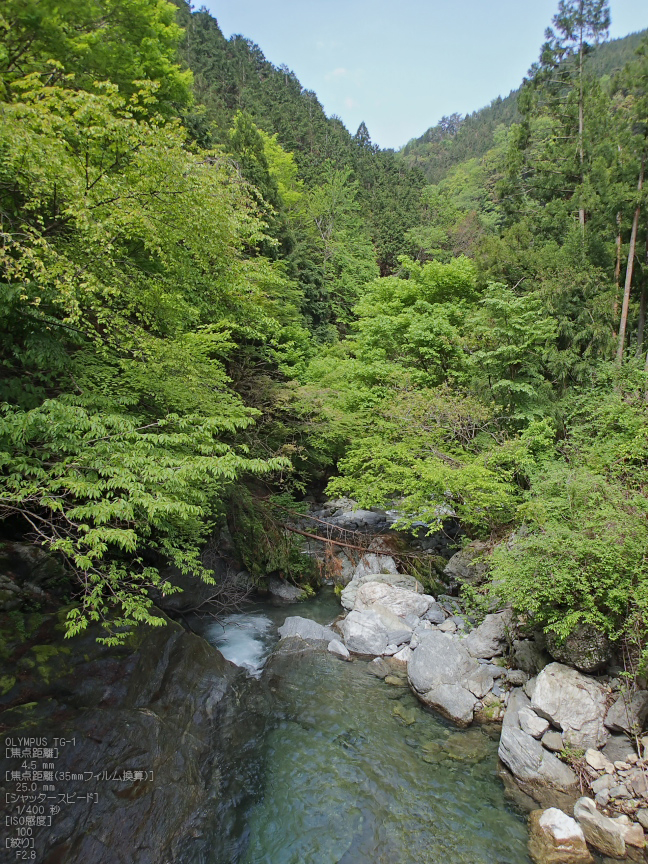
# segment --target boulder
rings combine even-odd
[[[563,741],[562,736],[559,732],[550,729],[542,736],[541,743],[547,749],[553,752],[560,752],[563,748]]]
[[[460,726],[466,726],[471,723],[477,699],[465,685],[470,678],[479,674],[479,665],[456,640],[452,640],[435,630],[431,630],[421,635],[419,643],[413,652],[408,664],[408,676],[411,687],[420,700]]]
[[[292,603],[299,602],[305,599],[307,595],[303,589],[284,581],[271,577],[268,581],[268,590],[272,598],[284,603]]]
[[[457,626],[455,622],[451,617],[439,625],[438,630],[444,633],[448,633],[453,634],[457,632]]]
[[[412,649],[408,646],[406,646],[397,653],[392,656],[392,660],[397,662],[406,666],[409,662],[413,653]]]
[[[394,587],[401,588],[423,594],[423,586],[413,577],[406,574],[392,573],[374,573],[355,576],[343,590],[340,597],[342,606],[349,611],[354,609],[356,596],[357,592],[361,585],[367,582],[379,582]]]
[[[537,864],[584,864],[594,861],[587,847],[583,830],[575,820],[557,808],[550,808],[546,810],[535,810],[529,816],[529,851],[532,858]]]
[[[373,553],[367,553],[361,559],[354,571],[353,578],[376,574],[397,574],[398,572],[396,563],[392,557],[390,556]]]
[[[463,646],[473,657],[478,658],[490,659],[503,653],[506,647],[508,634],[511,624],[511,615],[509,611],[487,615],[482,623],[467,635],[462,642]]]
[[[616,732],[625,732],[630,735],[639,735],[643,730],[644,724],[648,715],[648,691],[643,690],[630,694],[621,694],[608,711],[604,722],[606,727]]]
[[[451,557],[444,570],[444,574],[451,579],[459,582],[478,583],[487,575],[489,567],[485,560],[478,560],[489,548],[489,544],[483,542],[475,541],[464,548]]]
[[[368,611],[364,612],[352,611],[339,625],[346,647],[354,653],[365,655],[381,655],[390,642],[389,634],[381,618],[376,612]]]
[[[297,637],[309,642],[322,642],[327,644],[335,638],[335,633],[329,628],[309,619],[298,616],[292,616],[286,618],[282,626],[278,630],[281,639],[293,637]]]
[[[399,646],[410,641],[413,630],[404,620],[395,614],[388,608],[379,603],[375,603],[368,609],[354,611],[371,611],[378,615],[387,631],[388,639],[388,644]]]
[[[512,646],[512,661],[514,666],[530,675],[536,675],[552,660],[536,639],[526,639],[524,640],[514,640]]]
[[[484,697],[493,689],[494,679],[490,671],[487,667],[480,665],[477,670],[466,677],[462,682],[463,686],[479,699]]]
[[[572,769],[543,747],[540,742],[524,731],[520,724],[520,714],[530,707],[528,698],[521,689],[512,690],[503,722],[498,753],[502,761],[517,779],[527,782],[546,783],[558,789],[567,790],[575,786],[577,778]]]
[[[602,751],[607,758],[612,762],[621,761],[626,761],[629,756],[636,755],[633,744],[629,738],[624,734],[612,734],[604,746]]]
[[[563,740],[576,747],[587,747],[600,748],[605,743],[608,734],[603,724],[606,701],[606,690],[597,682],[581,674],[575,670],[558,663],[550,663],[538,676],[532,699],[532,708],[540,716],[544,717],[563,731]]]
[[[334,655],[339,657],[345,660],[350,660],[350,653],[344,644],[338,640],[334,639],[329,642],[328,646],[328,651]]]
[[[530,707],[524,707],[519,712],[519,721],[521,729],[532,737],[540,740],[549,727],[549,722],[544,718],[539,717]]]
[[[625,841],[625,826],[607,817],[598,811],[595,803],[591,798],[581,797],[574,806],[574,816],[582,828],[587,842],[603,855],[615,858],[624,858],[626,854]]]
[[[602,772],[605,771],[609,774],[613,773],[614,769],[614,765],[599,751],[592,748],[588,748],[585,753],[585,759],[588,765],[596,771]]]
[[[409,615],[413,615],[419,618],[423,616],[434,602],[434,597],[424,594],[378,582],[366,582],[359,587],[355,597],[354,610],[365,611],[372,608],[377,603],[390,610],[393,614],[403,618]]]
[[[611,646],[608,637],[590,624],[582,624],[575,629],[562,643],[554,633],[546,633],[547,650],[555,660],[568,665],[573,666],[582,672],[589,673],[597,671],[607,663],[611,656]]]
[[[426,620],[435,625],[441,624],[445,621],[446,615],[441,605],[437,602],[433,602],[426,613],[422,617]]]

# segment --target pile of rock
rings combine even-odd
[[[528,640],[514,640],[512,615],[508,610],[488,614],[480,625],[470,630],[470,623],[458,614],[457,600],[428,596],[415,578],[397,572],[390,559],[385,572],[367,572],[367,561],[341,593],[341,602],[348,615],[315,635],[305,618],[297,629],[292,625],[281,633],[312,639],[346,661],[355,656],[375,658],[371,669],[382,677],[395,675],[407,683],[420,701],[463,728],[475,721],[503,720],[498,756],[522,789],[537,801],[547,802],[548,790],[555,790],[556,801],[575,801],[585,791],[593,797],[581,799],[579,824],[583,842],[565,830],[567,814],[534,817],[536,847],[544,849],[542,862],[589,861],[586,842],[599,851],[586,820],[613,827],[623,841],[624,855],[643,847],[643,824],[648,825],[648,757],[648,736],[637,753],[630,736],[641,730],[648,716],[648,692],[640,691],[630,698],[620,691],[621,682],[597,679],[559,662],[546,662],[544,648]],[[506,668],[506,663],[521,657],[527,670]],[[384,564],[385,556],[377,556],[373,564]]]
[[[636,861],[644,861],[645,835],[641,825],[634,823],[625,815],[609,818],[598,810],[593,800],[582,796],[573,807],[574,818],[556,807],[530,813],[529,822],[530,835],[529,848],[532,859],[538,864],[591,864],[594,860],[589,849],[610,858],[617,859],[629,858]]]
[[[411,576],[397,573],[393,572],[357,573],[341,594],[341,601],[348,614],[337,626],[347,651],[360,656],[391,657],[406,669],[410,686],[420,700],[460,726],[467,726],[477,717],[484,720],[498,720],[504,712],[507,684],[524,682],[528,676],[511,673],[493,660],[506,650],[510,615],[505,612],[488,615],[481,625],[468,633],[466,620],[458,614],[458,605],[451,597],[438,600],[424,592],[419,582]]]

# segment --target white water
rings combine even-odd
[[[248,614],[239,613],[229,615],[209,627],[205,634],[209,642],[217,647],[226,659],[247,670],[249,675],[258,678],[268,657],[273,643],[272,632],[273,623],[269,617],[259,614]]]

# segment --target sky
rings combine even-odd
[[[556,11],[559,0],[206,0],[205,4],[217,20],[226,38],[239,33],[257,43],[273,65],[287,64],[306,89],[315,91],[327,114],[339,116],[353,134],[364,120],[374,143],[396,149],[437,123],[443,115],[471,113],[518,87],[531,64],[537,60],[546,29]],[[612,27],[610,33],[612,39],[648,27],[648,0],[611,0]]]

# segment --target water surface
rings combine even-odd
[[[496,770],[497,730],[475,728],[462,732],[421,707],[406,687],[391,686],[369,674],[367,662],[346,663],[323,651],[269,655],[278,627],[288,614],[299,614],[328,624],[341,610],[332,592],[313,602],[287,608],[259,607],[205,631],[205,636],[250,673],[240,679],[236,698],[223,725],[227,755],[218,766],[214,783],[214,803],[207,842],[199,856],[201,864],[528,864],[526,820],[506,801]]]

